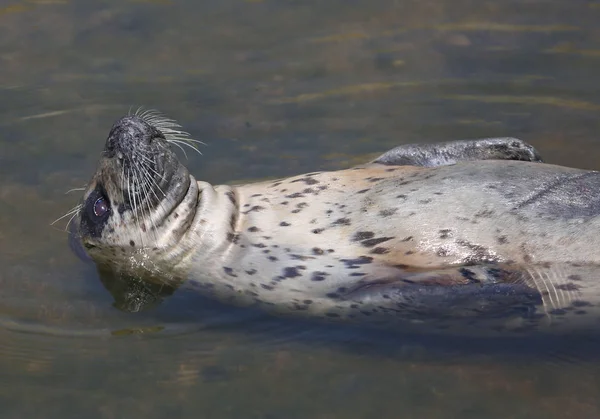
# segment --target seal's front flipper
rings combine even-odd
[[[518,139],[510,137],[506,138],[495,138],[455,141],[431,144],[410,144],[397,147],[383,154],[370,163],[389,165],[406,165],[431,167],[455,164],[462,161],[481,160],[515,160],[535,162],[542,162],[541,156],[534,147]]]
[[[397,278],[366,282],[347,292],[340,299],[348,306],[353,309],[351,317],[385,325],[397,323],[426,328],[421,330],[449,330],[458,328],[463,329],[460,333],[484,334],[506,328],[508,323],[512,327],[521,328],[538,324],[540,319],[546,317],[544,297],[535,285],[530,283],[529,277],[526,271],[504,269],[506,267],[483,266],[455,267],[424,272],[407,272],[400,274]]]

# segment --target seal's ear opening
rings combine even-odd
[[[121,311],[132,313],[141,312],[155,307],[161,304],[164,299],[172,295],[175,291],[176,287],[164,284],[158,284],[146,281],[127,275],[116,273],[106,268],[98,267],[98,273],[101,282],[114,299],[113,306]]]

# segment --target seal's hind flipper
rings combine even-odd
[[[492,138],[472,140],[453,141],[449,142],[429,144],[411,144],[399,146],[383,154],[372,162],[372,164],[395,165],[407,165],[429,167],[451,165],[462,161],[483,160],[515,160],[535,162],[542,162],[541,156],[534,147],[519,139],[507,137],[508,138]]]

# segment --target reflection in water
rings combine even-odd
[[[118,309],[127,312],[135,313],[143,310],[147,310],[155,307],[161,303],[165,297],[171,296],[175,292],[175,288],[165,284],[157,284],[140,280],[133,277],[127,277],[115,275],[110,272],[99,270],[99,278],[104,286],[114,299],[114,306]]]
[[[219,308],[182,287],[174,292],[103,277],[69,253],[65,235],[47,225],[75,203],[64,191],[85,184],[95,165],[109,126],[132,105],[142,104],[176,116],[195,137],[207,143],[203,158],[190,160],[190,171],[213,183],[269,178],[349,166],[402,143],[513,135],[534,144],[550,163],[598,169],[599,41],[596,30],[600,11],[596,2],[426,0],[351,2],[338,0],[293,2],[224,0],[192,1],[73,2],[68,1],[17,1],[0,7],[0,316],[0,417],[122,417],[341,418],[390,417],[535,418],[600,417],[598,359],[566,355],[569,344],[593,354],[592,341],[573,341],[555,343],[457,342],[412,339],[344,328],[267,318],[253,312]],[[505,351],[526,357],[502,357]]]

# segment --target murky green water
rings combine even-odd
[[[600,358],[564,357],[547,345],[502,348],[493,343],[474,349],[469,342],[449,350],[443,341],[390,340],[358,331],[318,327],[293,321],[279,321],[241,310],[229,310],[180,291],[153,309],[138,313],[120,312],[95,271],[69,252],[66,233],[48,225],[77,202],[77,193],[65,195],[66,190],[84,185],[93,171],[110,125],[133,105],[157,108],[180,121],[196,138],[208,143],[202,158],[190,157],[189,168],[198,178],[218,183],[282,176],[317,170],[341,168],[364,160],[400,143],[515,135],[536,145],[548,162],[598,169],[600,153],[600,2],[587,1],[345,0],[293,0],[127,1],[6,0],[0,3],[0,374],[0,418],[120,418],[124,417],[263,418],[555,418],[600,416]]]

